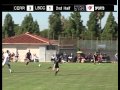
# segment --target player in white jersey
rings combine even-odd
[[[7,64],[9,69],[10,73],[12,73],[11,66],[9,62],[10,56],[9,55],[9,51],[7,50],[3,55],[4,59],[2,63],[2,67],[6,66],[4,65]]]

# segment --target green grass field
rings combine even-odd
[[[49,66],[51,66],[51,63],[41,63],[41,67],[37,67],[39,63],[34,63],[33,62],[28,65],[28,66],[25,66],[25,63],[11,63],[12,68],[14,71],[14,72],[10,74],[8,70],[8,68],[6,65],[2,70],[2,90],[118,90],[118,64],[112,63],[106,63],[98,64],[94,65],[93,63],[70,63],[60,64],[60,71],[56,77],[51,69],[48,69]]]

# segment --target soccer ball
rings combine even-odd
[[[37,65],[40,67],[41,65],[42,64]]]

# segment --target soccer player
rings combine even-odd
[[[55,60],[54,64],[55,76],[56,76],[59,71],[59,60],[57,60],[59,59]]]
[[[95,52],[93,56],[94,64],[96,64],[96,60],[97,62],[98,56],[96,52]]]
[[[27,61],[26,60],[26,65],[28,65],[31,60],[31,56],[32,56],[30,51],[30,49],[28,53],[27,51],[26,57]]]
[[[118,53],[116,53],[115,56],[115,62],[113,63],[117,63],[118,59]]]
[[[4,56],[3,54],[4,59],[2,63],[2,67],[6,66],[4,65],[7,64],[8,66],[10,74],[11,72],[12,74],[11,66],[9,62],[10,60],[9,51],[7,50],[4,54]]]
[[[18,51],[16,51],[15,56],[15,62],[19,61],[18,60],[19,55]]]
[[[99,54],[97,60],[98,58],[98,63],[100,64],[101,63],[103,58],[101,57],[103,57],[101,53]]]
[[[53,66],[52,68],[51,66],[49,67],[47,68],[49,69],[53,68],[51,69],[54,70],[54,64],[56,57],[56,55],[54,53],[51,57],[52,66]]]

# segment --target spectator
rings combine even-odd
[[[15,56],[14,52],[12,52],[11,57],[12,62],[14,60],[14,56]]]
[[[85,61],[85,59],[82,55],[81,57],[81,63],[84,63]]]
[[[68,58],[68,61],[71,62],[73,58],[73,55],[72,52]]]
[[[92,62],[91,61],[93,58],[91,53],[89,53],[86,58],[88,62]]]
[[[19,57],[19,55],[18,51],[16,51],[15,56],[15,62],[17,62]]]
[[[98,60],[99,65],[102,61],[102,54],[100,53],[97,58]]]
[[[95,52],[93,56],[94,63],[95,65],[98,60],[98,56],[96,52]]]
[[[67,62],[68,62],[68,57],[66,53],[64,51],[63,56],[63,60]]]

